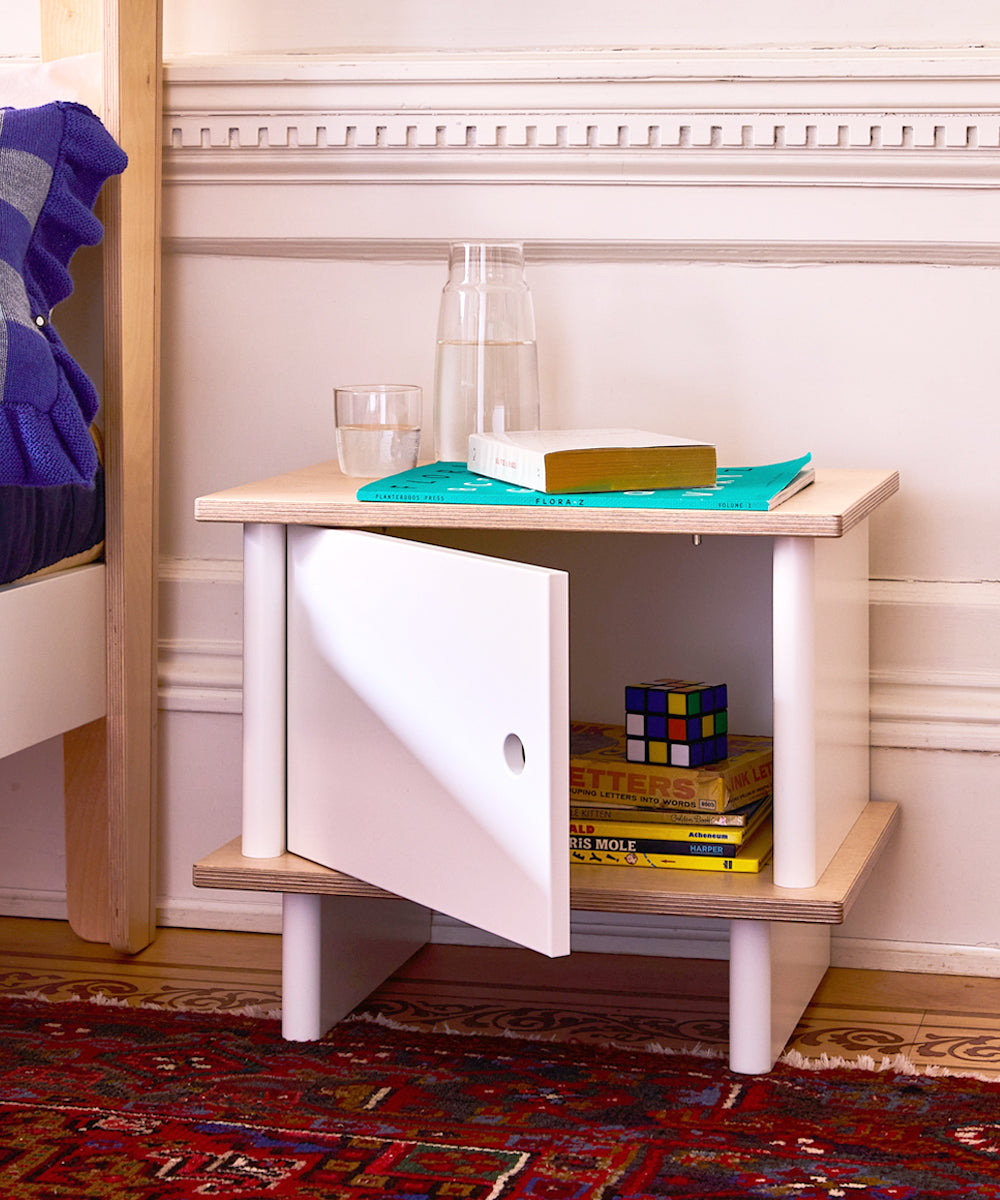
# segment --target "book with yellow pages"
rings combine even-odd
[[[773,852],[773,823],[767,819],[745,844],[737,848],[737,852],[730,856],[703,854],[663,854],[640,848],[639,844],[633,849],[609,847],[613,843],[621,847],[621,840],[593,838],[594,845],[588,848],[571,847],[570,856],[571,864],[595,866],[648,867],[660,869],[674,869],[745,873],[758,873],[771,859]]]
[[[653,843],[663,843],[657,850],[661,853],[680,853],[680,846],[695,845],[729,846],[729,853],[745,842],[764,820],[770,817],[772,809],[771,798],[754,805],[754,815],[747,824],[734,827],[703,825],[686,825],[672,822],[666,814],[654,814],[654,820],[627,820],[629,810],[619,810],[619,819],[589,819],[575,815],[581,809],[571,806],[570,823],[571,837],[637,839],[650,848],[656,848]],[[642,815],[650,817],[650,810]]]
[[[528,430],[499,433],[476,433],[469,436],[468,470],[508,483],[546,493],[614,492],[635,489],[683,489],[715,486],[717,469],[716,450],[713,444],[641,430],[611,429]]]
[[[755,822],[764,804],[770,804],[772,798],[768,795],[763,798],[733,809],[717,812],[674,809],[667,810],[622,803],[595,803],[570,801],[570,820],[582,822],[604,821],[609,822],[638,822],[663,826],[675,831],[669,836],[682,836],[684,829],[692,826],[714,830],[719,827],[733,828],[741,832],[746,826]]]

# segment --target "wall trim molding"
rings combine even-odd
[[[1000,678],[995,673],[894,671],[872,671],[871,727],[873,748],[911,748],[987,752],[1000,752]],[[238,715],[242,712],[242,644],[237,640],[177,639],[161,639],[159,665],[159,706],[163,710]]]
[[[764,266],[855,265],[859,264],[1000,267],[1000,242],[805,240],[776,241],[738,240],[583,240],[525,239],[524,244],[526,260],[542,263],[642,264],[647,263]],[[176,255],[319,261],[354,261],[402,265],[438,263],[447,258],[448,240],[427,238],[393,239],[310,237],[174,236],[163,238],[163,252]]]
[[[0,893],[0,915],[14,917],[66,921],[68,917],[66,890],[47,890],[20,888],[1,888]]]
[[[1000,616],[1000,580],[897,580],[875,579],[869,584],[873,618],[877,629],[892,628],[894,640],[889,647],[878,646],[879,661],[871,671],[871,723],[873,747],[936,749],[995,753],[1000,751],[1000,671],[972,666],[957,669],[938,665],[929,654],[932,665],[894,658],[894,652],[929,657],[921,642],[929,637],[932,641],[946,629],[952,654],[959,654],[959,647],[978,647],[974,660],[989,663],[996,660],[988,647],[995,640]]]
[[[440,261],[449,236],[519,237],[533,259],[782,266],[871,263],[996,267],[1000,261],[994,209],[1000,184],[1000,55],[943,53],[810,56],[774,54],[371,55],[333,61],[315,58],[170,64],[165,84],[163,169],[165,249],[175,254],[412,262]]]
[[[159,707],[165,711],[234,714],[242,714],[242,643],[237,640],[202,640],[190,638],[160,639],[159,648],[158,687]]]
[[[664,917],[645,917],[621,914],[572,911],[570,920],[572,952],[623,953],[678,958],[727,959],[729,950],[728,922],[724,920],[700,920]],[[514,943],[440,913],[434,913],[432,921],[431,941],[435,943],[486,946],[511,947]]]
[[[873,671],[871,678],[871,714],[872,746],[882,748],[930,749],[995,753],[1000,752],[1000,675],[996,672],[920,672],[913,670]]]
[[[242,710],[242,633],[233,615],[241,610],[242,565],[238,560],[164,559],[160,567],[161,611],[191,613],[182,635],[164,634],[159,647],[159,704],[163,710],[239,715]],[[871,679],[871,744],[878,748],[911,748],[982,752],[1000,752],[1000,673],[986,670],[921,669],[890,659],[872,667]],[[876,580],[870,584],[872,609],[922,610],[954,629],[995,628],[1000,606],[1000,581]],[[225,624],[215,616],[216,607],[228,615]]]
[[[648,925],[636,925],[634,917],[574,912],[571,921],[573,951],[638,954],[674,958],[728,959],[728,921],[700,922],[687,925],[680,919],[663,918],[657,926],[653,917]],[[831,942],[831,964],[836,967],[1000,978],[1000,946],[970,946],[849,937],[834,929]],[[432,941],[451,944],[508,946],[508,942],[436,913],[432,924]]]
[[[871,184],[892,187],[996,187],[1000,178],[1000,72],[995,54],[904,53],[795,55],[790,53],[584,54],[359,55],[334,61],[316,57],[171,63],[165,68],[164,158],[166,183],[291,178],[315,181],[348,172],[355,180],[385,173],[412,179],[556,178],[617,183],[691,181],[772,185],[775,181]]]
[[[938,943],[909,942],[840,936],[835,932],[832,939],[831,965],[838,967],[952,975],[965,975],[994,978],[1000,977],[1000,946],[950,945]]]
[[[673,958],[707,958],[725,960],[728,956],[728,929],[726,921],[702,921],[686,924],[683,919],[651,918],[646,923],[634,916],[577,912],[572,915],[571,930],[574,952],[628,953]],[[831,949],[832,965],[838,967],[1000,978],[1000,947],[907,942],[844,936],[834,930]],[[207,893],[204,899],[159,897],[158,922],[165,927],[218,929],[281,934],[281,912],[279,896],[228,897]],[[0,888],[0,915],[66,920],[66,900],[63,892]],[[436,943],[503,946],[511,944],[441,914],[433,915],[431,941]]]

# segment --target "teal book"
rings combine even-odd
[[[358,501],[509,505],[559,507],[649,508],[721,511],[728,510],[769,511],[813,481],[815,473],[810,464],[810,453],[799,458],[780,463],[748,467],[719,468],[715,486],[690,489],[668,489],[616,492],[551,494],[521,487],[470,472],[462,462],[439,462],[421,466],[363,485],[357,492]]]

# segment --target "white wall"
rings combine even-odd
[[[164,39],[168,58],[182,54],[311,53],[349,49],[450,51],[470,49],[595,48],[759,47],[984,46],[1000,42],[1000,14],[989,0],[958,0],[944,7],[931,0],[916,0],[906,5],[885,1],[841,0],[836,4],[804,5],[793,0],[748,4],[735,0],[700,0],[696,4],[673,0],[634,0],[613,6],[602,0],[537,3],[533,0],[510,0],[500,5],[481,0],[382,0],[362,5],[329,4],[326,0],[299,0],[293,5],[274,5],[261,0],[165,0]]]
[[[36,57],[40,54],[40,38],[37,9],[35,5],[22,3],[21,0],[3,0],[0,4],[0,27],[3,31],[0,40],[0,61],[9,58],[14,59]]]
[[[168,0],[166,107],[161,629],[161,910],[166,923],[277,927],[271,899],[200,891],[190,886],[190,861],[239,831],[239,531],[193,522],[196,495],[333,455],[329,394],[334,381],[374,374],[422,383],[430,400],[434,323],[449,236],[523,236],[538,321],[546,423],[636,423],[716,439],[723,462],[762,461],[811,450],[820,465],[899,467],[903,489],[872,521],[873,795],[903,804],[903,830],[834,945],[840,962],[1000,973],[989,870],[969,849],[993,839],[1000,749],[1000,576],[995,542],[1000,493],[992,468],[996,439],[994,324],[1000,298],[995,212],[1000,144],[996,54],[1000,17],[993,4],[804,6],[735,4],[512,7],[378,2],[334,13],[328,4],[274,6]],[[59,890],[55,847],[19,875],[6,903]],[[603,945],[655,946],[634,921],[620,931],[581,915],[576,932]],[[718,934],[699,924],[687,949],[720,952]],[[647,54],[656,45],[714,51]],[[240,61],[243,53],[278,55],[276,62]],[[558,49],[546,57],[516,51],[523,46]],[[382,48],[382,54],[345,56],[355,47]],[[438,936],[468,936],[441,922]]]

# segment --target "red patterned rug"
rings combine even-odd
[[[734,1075],[717,1059],[476,1036],[416,1033],[362,1021],[346,1021],[319,1043],[284,1043],[274,1020],[64,1003],[1,999],[0,1004],[0,1198],[164,1200],[168,1198],[382,1200],[647,1200],[662,1197],[868,1198],[886,1200],[1000,1196],[1000,1088],[989,1082],[857,1069],[804,1070],[782,1065],[763,1078]]]

